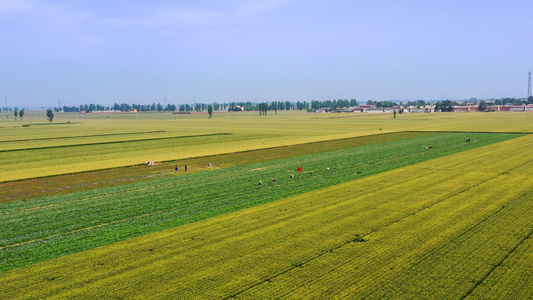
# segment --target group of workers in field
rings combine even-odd
[[[297,171],[301,173],[303,170],[301,166],[298,166]],[[427,150],[434,148],[431,146],[429,146],[424,148]],[[468,137],[465,142],[468,143],[471,141],[470,137],[469,139]],[[184,167],[185,172],[186,171],[188,171],[188,168],[186,164]],[[178,166],[175,166],[175,172],[178,172]],[[294,174],[290,174],[290,178],[294,178],[295,177]],[[262,180],[260,180],[258,185],[262,185]],[[277,181],[276,179],[272,179],[272,182],[276,182]],[[310,174],[313,174],[313,171],[310,171]],[[211,163],[209,164],[210,168],[212,166]],[[327,166],[327,170],[330,170],[329,166],[328,168]],[[333,169],[336,169],[336,166],[334,166]],[[354,174],[357,175],[357,173]]]
[[[302,172],[303,172],[302,166],[301,168],[300,165],[297,169],[297,171],[301,173]],[[290,174],[290,178],[295,178],[294,174]],[[263,185],[262,180],[260,180],[258,185]],[[276,179],[272,179],[272,182],[276,182],[277,181]],[[313,174],[313,171],[308,172],[311,174]],[[329,166],[328,168],[327,166],[327,170],[330,170]],[[334,166],[333,169],[336,169],[336,166]]]

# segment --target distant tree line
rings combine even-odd
[[[210,104],[203,103],[185,104],[177,106],[169,103],[165,106],[160,103],[144,104],[140,104],[116,103],[112,106],[107,106],[96,104],[86,104],[78,106],[64,106],[61,108],[53,108],[56,112],[60,111],[69,112],[118,111],[128,112],[136,110],[143,112],[157,111],[202,112],[209,112],[209,106],[211,106],[211,113],[214,111],[259,111],[261,115],[266,115],[268,111],[272,111],[295,110],[313,111],[324,108],[328,108],[331,110],[337,110],[360,105],[356,99],[337,99],[321,101],[319,100],[293,102],[287,101],[255,102],[227,102],[220,103],[214,102]],[[406,102],[405,104],[401,102],[398,104],[391,101],[378,101],[368,100],[366,104],[379,108],[406,107],[419,107],[435,104],[435,111],[452,111],[454,106],[468,105],[469,103],[480,104],[475,98],[471,98],[468,102],[457,102],[449,100],[434,102],[419,100]],[[489,101],[485,101],[482,107],[491,103],[495,105],[514,105],[533,104],[533,97],[529,97],[529,99],[503,98]]]
[[[202,112],[208,112],[211,105],[211,111],[259,111],[263,112],[270,111],[276,112],[286,110],[301,110],[310,111],[326,107],[333,109],[340,109],[359,105],[356,99],[339,99],[335,100],[325,100],[327,101],[312,100],[311,102],[303,101],[292,102],[288,101],[256,102],[230,102],[218,103],[216,102],[209,104],[204,103],[184,104],[178,106],[171,104],[164,106],[160,103],[146,104],[140,104],[116,103],[112,106],[106,106],[98,104],[85,104],[78,106],[64,106],[60,108],[54,108],[54,111],[73,112],[116,111],[120,111],[127,112],[136,110],[139,111],[159,111]]]
[[[136,104],[131,104],[123,103],[120,104],[116,103],[111,107],[98,104],[80,105],[79,107],[75,106],[64,106],[61,108],[55,108],[55,111],[74,112],[83,112],[106,111],[123,111],[125,112],[137,110],[138,111],[176,111],[176,105],[170,104],[164,106],[159,103],[147,104],[148,105]]]

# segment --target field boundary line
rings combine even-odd
[[[457,130],[451,131],[430,131],[412,130],[409,130],[405,131],[401,131],[404,132],[423,133],[472,133],[483,133],[502,134],[522,134],[526,135],[533,134],[533,132],[517,132],[507,131],[503,132],[493,131],[461,131]]]

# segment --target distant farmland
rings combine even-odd
[[[223,299],[232,298],[462,298],[527,299],[533,297],[532,233],[533,227],[533,124],[533,115],[512,113],[447,113],[401,116],[395,119],[387,115],[360,117],[340,114],[323,116],[288,114],[264,117],[242,114],[238,117],[218,115],[210,118],[155,114],[102,117],[86,117],[75,124],[17,127],[3,119],[0,123],[7,132],[0,141],[0,154],[4,162],[0,186],[0,218],[3,230],[0,234],[0,298],[94,298],[130,297]],[[139,166],[152,159],[156,166]],[[58,116],[66,120],[75,116],[66,114]]]

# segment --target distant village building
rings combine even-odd
[[[411,106],[407,107],[402,105],[395,105],[394,107],[378,108],[373,105],[366,105],[360,105],[351,107],[347,107],[343,109],[333,109],[329,107],[320,108],[315,110],[316,113],[352,112],[381,113],[393,113],[395,109],[397,113],[403,109],[402,113],[435,113],[435,105],[415,106]],[[486,101],[487,106],[484,111],[488,112],[495,111],[493,112],[507,111],[514,112],[533,111],[533,105],[494,105],[494,101]],[[464,103],[464,105],[456,105],[451,108],[451,112],[479,112],[479,104],[469,103]]]

